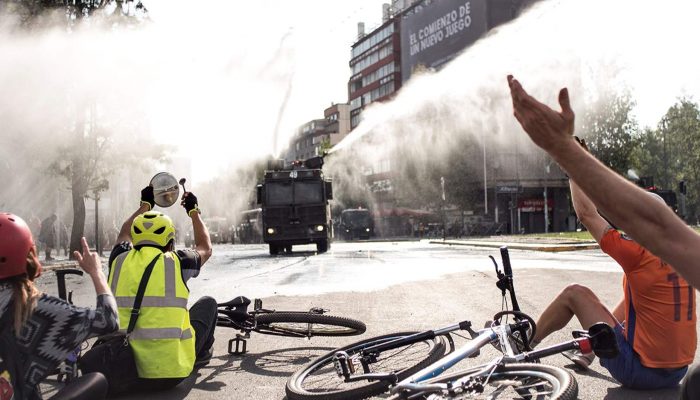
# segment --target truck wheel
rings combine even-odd
[[[318,254],[327,252],[328,248],[329,248],[329,244],[327,239],[325,239],[318,242],[317,243],[317,252],[320,253]]]
[[[270,255],[277,255],[279,252],[279,248],[277,245],[273,244],[269,244],[269,251]]]

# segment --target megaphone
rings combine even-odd
[[[155,204],[163,208],[171,207],[179,198],[179,184],[177,179],[171,174],[167,172],[160,172],[152,177],[150,184],[153,188]]]

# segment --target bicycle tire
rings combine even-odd
[[[475,393],[460,392],[458,388],[448,393],[431,393],[423,395],[415,394],[395,394],[387,400],[422,399],[440,400],[445,399],[459,400],[471,399],[515,399],[538,400],[573,400],[578,398],[578,386],[574,377],[567,371],[561,368],[549,365],[529,363],[512,363],[498,367],[489,378],[488,382],[483,383],[483,392]],[[484,365],[440,376],[424,382],[424,384],[453,382],[458,379],[478,373]],[[495,385],[496,393],[488,391]],[[512,386],[517,382],[519,387]]]
[[[366,325],[361,321],[349,318],[320,314],[309,312],[273,312],[269,313],[256,315],[256,327],[255,331],[259,333],[281,336],[291,336],[295,337],[304,336],[308,337],[315,336],[350,336],[362,334],[366,331]]]
[[[333,357],[337,351],[344,351],[351,355],[371,346],[417,333],[418,332],[400,332],[367,339],[339,348],[317,358],[292,375],[288,381],[286,387],[287,399],[292,400],[346,400],[363,399],[386,392],[390,386],[390,382],[381,380],[352,382],[346,383],[335,371]],[[433,363],[444,356],[448,347],[446,338],[442,335],[437,338],[423,341],[415,344],[383,352],[374,365],[376,367],[370,372],[395,372],[399,380],[404,379],[412,374]],[[394,356],[401,356],[409,360],[399,360]],[[411,353],[417,353],[416,357],[410,359]],[[397,365],[390,365],[392,361]]]

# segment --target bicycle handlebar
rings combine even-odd
[[[72,304],[72,300],[71,296],[67,294],[66,283],[65,275],[75,275],[82,276],[84,271],[77,269],[69,268],[67,269],[56,270],[55,273],[57,278],[58,296],[59,298],[68,302]]]
[[[501,248],[500,246],[500,251],[503,264],[504,272],[507,277],[512,277],[512,269],[510,261],[509,256],[508,250],[506,246],[502,246]]]

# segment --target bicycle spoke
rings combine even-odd
[[[431,400],[450,399],[487,399],[491,400],[500,399],[524,399],[529,400],[544,399],[548,399],[555,391],[551,383],[547,379],[526,375],[506,375],[495,373],[488,382],[483,382],[483,389],[472,389],[466,388],[461,393],[458,389],[454,393],[446,394],[433,394],[426,397],[419,396],[416,398],[426,398]]]
[[[278,323],[271,323],[267,326],[274,329],[291,333],[298,333],[302,334],[313,333],[324,333],[343,332],[348,330],[348,328],[333,325],[319,324],[284,322]]]

